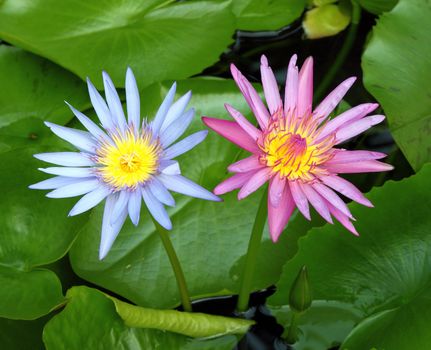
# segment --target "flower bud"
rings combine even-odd
[[[308,275],[306,266],[303,266],[300,270],[292,286],[290,291],[289,302],[290,307],[294,312],[301,313],[307,310],[310,306],[312,302],[312,295],[308,279]]]

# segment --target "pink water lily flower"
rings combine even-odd
[[[313,91],[313,57],[307,58],[299,72],[296,64],[297,56],[293,55],[289,63],[283,104],[275,77],[264,55],[261,59],[261,76],[267,108],[247,79],[231,64],[231,70],[233,77],[257,120],[259,127],[255,127],[238,111],[228,104],[224,105],[234,121],[203,117],[204,123],[223,137],[251,153],[249,157],[232,164],[228,168],[234,175],[221,183],[215,188],[214,193],[220,195],[239,188],[238,199],[243,199],[269,181],[268,202],[268,220],[271,239],[276,242],[296,207],[310,221],[309,203],[327,222],[332,223],[332,216],[354,234],[358,234],[351,221],[353,217],[346,204],[335,191],[363,205],[372,207],[371,202],[351,183],[339,176],[338,174],[388,171],[394,167],[376,160],[387,156],[379,152],[356,150],[352,151],[333,147],[359,134],[384,120],[384,115],[366,116],[379,106],[374,103],[365,103],[352,108],[332,119],[328,118],[357,78],[353,77],[341,82],[313,111],[312,107]]]

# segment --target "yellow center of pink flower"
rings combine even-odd
[[[311,117],[301,119],[291,123],[285,118],[279,115],[274,115],[268,129],[263,133],[263,137],[259,145],[264,154],[260,159],[266,166],[271,167],[273,172],[278,173],[282,178],[286,178],[290,181],[301,179],[306,182],[314,180],[313,172],[317,165],[324,163],[330,156],[330,152],[326,152],[332,147],[332,143],[324,142],[315,143],[317,124],[313,122]]]
[[[104,143],[97,152],[98,156],[98,162],[101,166],[99,172],[104,182],[118,190],[126,187],[130,188],[134,188],[140,183],[147,181],[157,170],[160,147],[157,141],[153,141],[151,133],[147,131],[143,131],[140,135],[136,136],[132,130],[128,130],[122,135],[118,135],[112,136],[113,143]]]

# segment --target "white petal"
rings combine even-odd
[[[96,178],[87,180],[63,186],[52,191],[45,195],[49,198],[66,198],[78,196],[82,195],[94,190],[101,185],[100,181]]]
[[[93,166],[94,162],[90,158],[89,154],[74,152],[55,152],[51,153],[47,153],[35,154],[34,157],[40,160],[54,164],[64,166]]]
[[[97,146],[97,144],[91,136],[89,132],[74,129],[54,124],[49,122],[44,122],[51,130],[55,134],[64,140],[68,142],[73,145],[80,150],[85,151],[92,153],[95,153]]]
[[[176,101],[169,109],[164,120],[164,121],[160,130],[162,132],[168,128],[172,123],[183,115],[186,108],[190,100],[192,95],[191,91],[188,91],[188,92]]]
[[[157,136],[164,121],[169,109],[171,106],[175,96],[176,88],[176,83],[174,82],[172,86],[168,92],[164,100],[160,106],[153,121],[151,125],[152,130],[155,136]]]
[[[164,159],[172,159],[192,149],[197,145],[203,141],[206,137],[208,133],[208,130],[203,130],[188,136],[182,140],[166,149],[164,152]]]
[[[108,187],[104,186],[100,186],[93,191],[88,193],[79,200],[72,209],[69,214],[69,216],[74,216],[82,213],[94,207],[98,204],[109,195],[111,191]]]
[[[126,81],[125,85],[126,93],[127,109],[128,121],[129,125],[133,126],[136,131],[138,131],[140,126],[140,99],[139,92],[135,78],[132,70],[129,66],[126,73]]]
[[[158,178],[166,188],[172,191],[193,197],[207,200],[216,201],[221,201],[221,199],[209,191],[205,189],[199,185],[188,179],[180,175],[170,175],[160,174]]]
[[[190,110],[170,124],[166,129],[160,132],[160,141],[163,147],[164,148],[168,147],[174,142],[183,134],[190,124],[194,116],[195,111],[192,107]]]
[[[142,190],[142,194],[146,205],[150,213],[157,222],[163,227],[168,230],[172,229],[172,224],[170,219],[165,209],[161,203],[154,196],[149,189],[144,187]]]
[[[101,260],[107,255],[120,231],[124,223],[127,216],[127,210],[125,207],[123,210],[115,224],[111,225],[111,217],[114,206],[117,199],[117,194],[112,194],[107,197],[103,217],[101,240],[99,250],[99,259]]]
[[[87,84],[91,102],[96,113],[101,123],[105,129],[110,130],[114,130],[115,128],[109,109],[104,100],[97,90],[87,77]]]
[[[121,131],[124,131],[127,125],[124,113],[120,99],[113,83],[111,79],[107,73],[104,71],[102,72],[103,77],[105,92],[106,99],[111,115],[112,119]]]
[[[94,172],[93,168],[88,168],[66,167],[50,167],[48,168],[39,168],[37,169],[41,171],[50,174],[69,177],[78,178],[90,177],[94,176]]]
[[[83,178],[66,177],[62,176],[57,176],[37,183],[29,186],[30,189],[36,189],[43,190],[54,189],[67,185],[80,182],[83,181]]]
[[[173,197],[163,184],[155,177],[154,177],[150,183],[149,182],[148,187],[154,196],[161,202],[166,205],[171,206],[175,206],[175,201]]]
[[[141,206],[142,199],[141,198],[141,190],[140,192],[138,188],[137,190],[136,190],[130,194],[130,197],[128,203],[128,212],[131,220],[134,225],[137,226],[139,222]]]

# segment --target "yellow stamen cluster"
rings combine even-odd
[[[273,172],[279,173],[282,178],[286,178],[291,181],[300,179],[305,182],[313,181],[315,171],[319,171],[316,167],[332,157],[331,152],[327,152],[332,148],[332,143],[326,139],[321,142],[316,143],[316,139],[318,135],[317,128],[317,123],[313,121],[311,116],[299,119],[289,118],[284,118],[280,113],[272,118],[269,127],[264,133],[259,146],[264,153],[260,160],[267,166],[272,167]]]
[[[97,152],[98,158],[98,162],[101,166],[99,172],[103,180],[108,184],[116,189],[126,188],[135,188],[137,185],[146,181],[157,171],[158,161],[160,150],[160,146],[158,142],[152,140],[152,134],[147,131],[143,131],[140,135],[136,136],[132,130],[127,130],[123,135],[119,134],[112,136],[113,143],[104,143]]]

